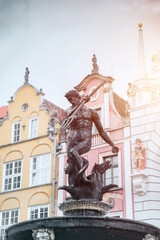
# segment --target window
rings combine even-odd
[[[17,189],[21,188],[21,183],[22,167],[22,160],[16,160],[18,161],[11,162],[4,164],[4,178],[3,191],[8,191]]]
[[[47,218],[49,215],[49,206],[47,205],[41,205],[37,206],[34,206],[29,208],[29,219],[31,220],[41,218]]]
[[[93,122],[92,131],[92,135],[98,134],[98,130],[96,128],[95,124]],[[100,118],[100,122],[101,120],[101,108],[99,108],[94,110],[98,111],[97,112]]]
[[[38,185],[45,184],[50,182],[50,175],[51,161],[51,157],[50,153],[45,154],[32,157],[31,160],[31,178],[30,185],[33,186]]]
[[[20,141],[21,127],[21,122],[15,122],[17,123],[13,123],[12,130],[12,143],[15,143]]]
[[[32,118],[31,120],[30,118],[30,123],[29,134],[29,138],[33,138],[38,137],[38,118]]]
[[[5,229],[9,227],[11,225],[15,224],[19,222],[19,210],[17,209],[13,209],[15,210],[9,210],[1,212],[0,213],[0,240],[4,240],[5,238]]]
[[[119,176],[118,161],[118,155],[114,156],[111,156],[105,157],[104,156],[103,161],[109,161],[107,160],[111,161],[112,166],[104,173],[104,185],[115,184],[119,186]]]

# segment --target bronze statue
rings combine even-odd
[[[59,188],[70,192],[73,199],[90,198],[95,198],[101,201],[102,197],[96,197],[101,194],[101,190],[103,193],[102,187],[98,190],[98,194],[96,193],[92,197],[93,194],[89,194],[88,188],[93,192],[93,185],[95,185],[95,178],[91,177],[93,174],[87,177],[85,175],[85,171],[89,164],[88,160],[80,156],[87,152],[91,149],[92,131],[92,124],[94,123],[100,135],[105,142],[112,146],[112,153],[118,153],[119,149],[118,149],[104,130],[99,117],[98,113],[94,110],[89,108],[83,104],[90,100],[90,95],[82,99],[79,93],[75,90],[71,90],[64,95],[71,104],[71,106],[66,110],[67,116],[66,120],[69,131],[68,141],[67,146],[67,158],[68,156],[67,164],[65,168],[65,172],[68,176],[69,187],[65,186]],[[101,86],[105,83],[103,81],[94,91],[94,92]],[[100,170],[101,175],[104,174]],[[84,197],[84,192],[87,192]],[[94,93],[92,91],[91,95]],[[102,178],[101,181],[102,184]]]
[[[114,184],[110,184],[106,186],[103,186],[103,175],[107,169],[108,169],[112,166],[111,165],[110,161],[107,161],[101,164],[95,164],[92,170],[90,175],[86,177],[87,181],[84,181],[84,180],[81,174],[81,180],[79,177],[79,182],[75,181],[75,184],[73,185],[60,187],[59,189],[62,189],[70,193],[72,199],[76,200],[85,199],[92,199],[100,201],[102,201],[103,195],[104,194],[110,191],[110,189],[117,187],[119,187],[118,186]]]
[[[65,168],[65,172],[69,174],[73,167],[76,168],[76,172],[79,174],[83,171],[88,167],[88,160],[85,159],[81,157],[81,155],[87,152],[91,149],[92,131],[92,124],[94,123],[100,135],[104,141],[112,146],[112,152],[114,153],[118,152],[118,149],[106,133],[103,128],[98,114],[95,110],[89,108],[84,105],[83,104],[77,113],[74,117],[74,119],[70,125],[69,128],[69,134],[67,148],[67,152],[68,160],[67,165]],[[71,90],[65,94],[65,96],[72,105],[72,106],[67,109],[67,118],[71,115],[81,102],[81,98],[79,94],[76,90]],[[69,185],[73,185],[75,181],[72,176],[70,179],[69,177]],[[90,100],[86,96],[86,101]],[[78,177],[75,174],[74,175],[74,177]]]

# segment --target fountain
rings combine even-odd
[[[113,154],[119,151],[102,127],[98,114],[93,110],[88,108],[84,105],[90,98],[104,83],[104,80],[90,95],[81,100],[79,93],[75,90],[69,91],[65,96],[72,105],[71,107],[67,109],[67,117],[61,126],[57,131],[58,132],[69,128],[70,132],[68,137],[67,152],[68,157],[67,164],[65,168],[65,173],[68,174],[68,178],[69,186],[61,186],[58,190],[64,190],[70,193],[71,199],[60,204],[59,208],[63,211],[64,217],[57,217],[26,221],[9,227],[7,231],[7,240],[40,240],[44,239],[49,240],[70,240],[74,239],[79,240],[89,240],[93,239],[106,240],[146,240],[152,239],[156,240],[160,239],[160,229],[152,225],[127,219],[111,218],[107,217],[107,212],[113,207],[112,202],[103,203],[102,201],[104,192],[105,193],[118,186],[113,184],[103,186],[103,174],[111,167],[111,163],[107,161],[102,164],[95,164],[90,175],[86,176],[85,172],[89,164],[88,160],[80,156],[89,151],[91,147],[92,127],[92,123],[93,121],[100,135],[104,141],[111,145]]]

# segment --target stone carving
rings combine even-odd
[[[152,59],[153,65],[153,70],[160,70],[160,50],[157,54],[153,55]]]
[[[149,234],[146,234],[144,238],[141,240],[158,240],[159,238]]]
[[[134,84],[130,83],[128,83],[128,87],[127,94],[128,96],[132,96],[135,95],[136,86]]]
[[[151,102],[159,102],[160,100],[160,90],[159,89],[155,89],[151,91],[150,90],[150,94]]]
[[[115,205],[115,201],[113,197],[111,197],[107,199],[106,203],[111,206],[112,209]]]
[[[48,123],[48,126],[47,131],[49,135],[49,137],[52,141],[53,139],[53,138],[56,133],[56,125],[59,121],[57,117],[58,114],[57,111],[52,111],[51,113],[51,117]]]
[[[140,196],[144,196],[142,195],[146,194],[146,179],[147,175],[144,173],[140,173],[142,172],[138,173],[138,172],[133,175],[132,176],[133,180],[133,184],[135,188],[136,193]]]
[[[145,149],[143,145],[144,144],[142,144],[140,139],[136,139],[136,145],[134,149],[134,155],[135,163],[137,171],[143,170],[145,167]]]
[[[70,123],[68,124],[69,132],[67,148],[67,154],[68,158],[66,167],[65,168],[65,173],[68,174],[68,178],[69,186],[64,186],[59,188],[70,192],[73,199],[80,199],[84,198],[102,200],[102,197],[105,192],[109,191],[109,189],[116,186],[106,186],[104,189],[102,186],[102,176],[105,171],[111,166],[109,162],[102,164],[97,164],[93,167],[91,175],[86,177],[85,172],[89,165],[89,161],[81,156],[83,154],[87,152],[91,149],[92,131],[92,124],[94,123],[100,135],[105,142],[112,146],[112,153],[118,153],[119,149],[114,144],[102,127],[98,113],[94,110],[87,107],[83,104],[90,100],[91,94],[83,99],[82,100],[79,94],[76,90],[71,90],[64,95],[72,105],[72,106],[67,109],[67,121],[71,119]],[[102,84],[101,84],[91,93],[93,94]]]
[[[32,231],[32,236],[34,240],[55,240],[55,238],[54,231],[51,229],[36,229]]]

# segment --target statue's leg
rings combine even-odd
[[[67,146],[67,157],[68,157],[66,166],[65,166],[64,170],[66,174],[69,174],[72,170],[74,166],[73,167],[74,163],[74,160],[72,155],[71,152],[70,152],[73,147],[74,146],[73,141],[68,141]]]
[[[78,171],[76,165],[73,165],[73,168],[71,172],[69,173],[68,174],[68,182],[69,186],[71,186],[75,185],[75,181],[77,177],[78,173]]]
[[[87,139],[86,139],[82,141],[71,149],[70,154],[71,152],[71,155],[75,161],[76,164],[79,171],[83,166],[84,164],[84,161],[82,157],[80,155],[85,153],[89,151],[91,147],[90,141]]]

